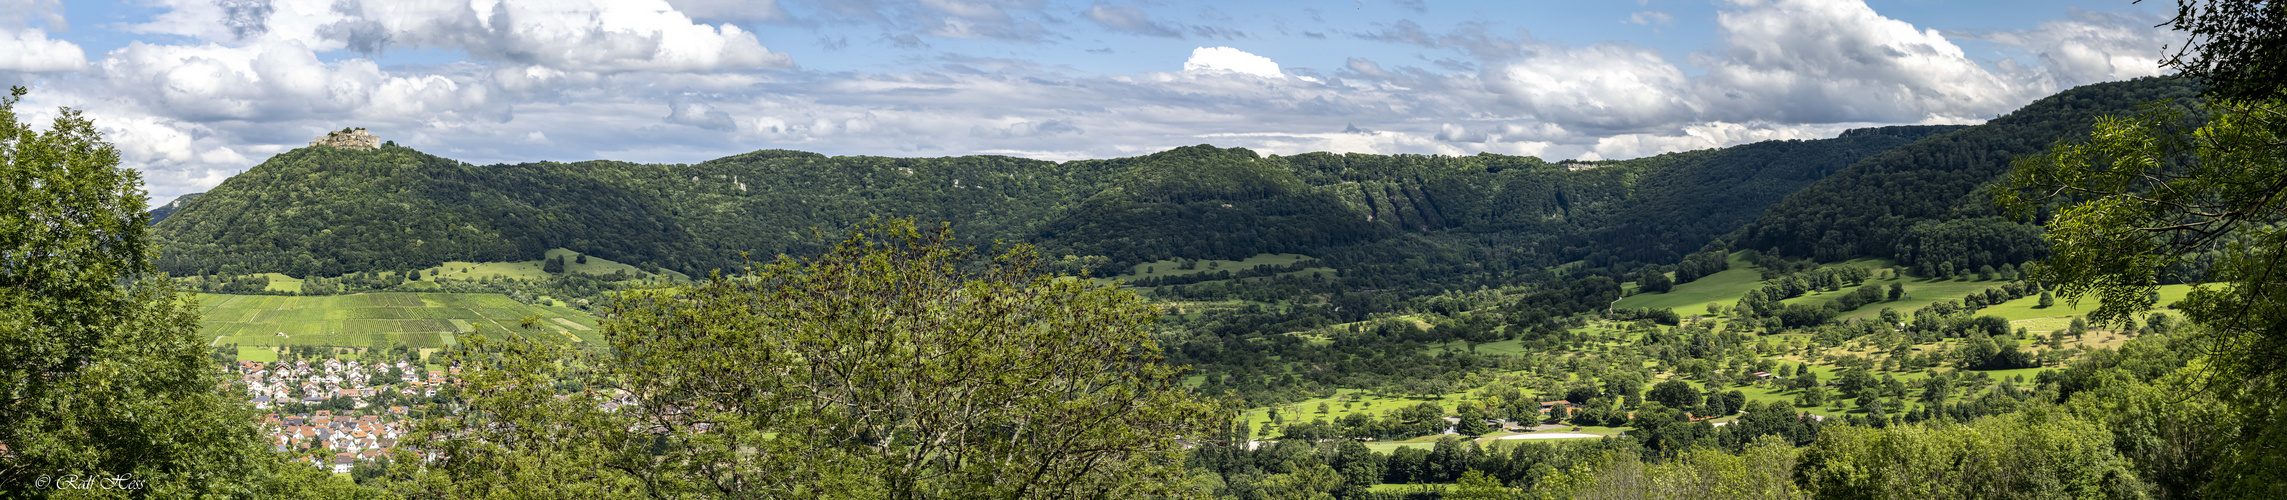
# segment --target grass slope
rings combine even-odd
[[[276,296],[197,294],[204,318],[201,333],[219,343],[235,343],[242,347],[286,345],[310,345],[352,347],[386,346],[390,342],[402,342],[417,348],[434,348],[457,343],[457,335],[481,329],[492,332],[520,331],[519,320],[528,315],[539,315],[543,321],[538,338],[575,342],[599,342],[596,318],[568,308],[524,305],[498,294],[401,293],[370,293],[338,296]],[[563,324],[567,321],[587,328],[577,328]]]
[[[260,275],[268,278],[269,283],[265,290],[271,291],[288,292],[293,292],[297,293],[302,292],[303,280],[279,273],[260,273]]]
[[[457,279],[473,280],[485,277],[536,280],[550,277],[543,269],[545,259],[565,257],[565,272],[598,275],[607,275],[621,271],[640,278],[653,276],[635,266],[589,255],[587,264],[578,263],[576,258],[580,253],[562,248],[547,250],[543,259],[512,262],[477,262],[449,261],[441,265],[420,270],[426,275]],[[670,270],[663,270],[663,274],[682,282],[689,282],[689,276]]]
[[[2098,304],[2094,298],[2085,299],[2077,308],[2060,298],[2049,308],[2038,308],[2038,295],[2031,295],[1982,309],[1977,314],[1999,316],[2033,332],[2045,332],[2067,328],[2071,319],[2082,315],[2097,308]],[[2181,317],[2167,306],[2184,299],[2191,289],[2192,285],[2167,285],[2160,287],[2159,312]],[[2141,322],[2145,318],[2137,318]]]
[[[1734,304],[1749,291],[1762,286],[1760,273],[1742,258],[1744,252],[1734,252],[1730,257],[1730,269],[1692,281],[1677,285],[1670,292],[1633,295],[1622,299],[1613,306],[1621,308],[1638,308],[1673,309],[1682,314],[1694,314],[1704,312],[1704,306],[1710,302],[1729,306]]]

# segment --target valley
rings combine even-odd
[[[2287,1],[1973,3],[1818,0],[1695,2],[630,1],[330,2],[14,1],[0,19],[0,272],[0,498],[211,498],[363,500],[552,499],[1092,499],[1311,500],[2287,498],[2287,185]]]
[[[1551,479],[1522,465],[1563,463],[1619,446],[1653,458],[1768,441],[1808,447],[1829,427],[1886,428],[2010,417],[2071,390],[2136,340],[2177,330],[2193,269],[2170,269],[2151,309],[2124,323],[2092,323],[2093,304],[2056,303],[2042,273],[2040,226],[2000,216],[1979,193],[2008,157],[1976,149],[1996,144],[2028,147],[2100,112],[2187,90],[2169,81],[2141,80],[2082,88],[1980,126],[1855,129],[1833,139],[1768,142],[1569,168],[1526,156],[1273,155],[1201,145],[1131,158],[1054,163],[996,157],[877,158],[766,151],[684,166],[600,162],[474,166],[391,145],[291,150],[209,192],[175,203],[156,225],[160,268],[184,273],[215,357],[255,371],[332,360],[410,362],[436,372],[502,356],[502,344],[556,353],[558,395],[623,400],[629,393],[582,391],[584,360],[620,355],[602,328],[632,314],[769,277],[822,251],[881,236],[834,242],[841,230],[907,220],[951,222],[936,244],[996,253],[1028,245],[1040,258],[1028,273],[1088,276],[1087,286],[1116,288],[1151,310],[1150,335],[1184,393],[1229,405],[1220,445],[1199,449],[1186,464],[1193,471],[1227,471],[1253,456],[1331,452],[1328,466],[1358,474],[1352,494],[1433,495],[1462,481],[1456,470],[1487,471],[1522,485]],[[249,391],[257,406],[291,393],[296,408],[373,408],[367,388],[351,385],[315,392]],[[1891,194],[1852,185],[1910,185],[1925,195],[1866,213],[1870,205],[1807,200]],[[1821,229],[1838,221],[1874,224],[1845,234]],[[289,451],[328,445],[289,437]],[[1803,231],[1827,231],[1814,245],[1796,240]]]

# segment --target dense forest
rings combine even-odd
[[[1891,127],[1853,131],[1835,139],[1771,142],[1568,168],[1529,157],[1326,154],[1266,156],[1244,149],[1191,146],[1133,158],[1055,163],[998,156],[930,158],[836,157],[789,151],[762,151],[685,166],[605,162],[472,165],[389,144],[371,152],[311,146],[280,154],[199,197],[187,197],[154,213],[162,269],[186,276],[258,270],[313,277],[420,269],[446,261],[517,261],[560,247],[619,261],[697,275],[776,255],[815,251],[818,231],[831,234],[872,215],[950,221],[968,238],[1034,243],[1055,255],[1101,256],[1098,275],[1122,274],[1136,263],[1169,258],[1238,259],[1261,253],[1299,253],[1321,257],[1347,271],[1404,279],[1360,284],[1357,288],[1429,290],[1534,280],[1549,266],[1580,260],[1599,268],[1668,263],[1703,246],[1788,194],[1858,160],[1949,127]]]
[[[2095,84],[2047,97],[1983,124],[1935,136],[1871,156],[1789,195],[1736,232],[1738,246],[1828,261],[1866,256],[1887,257],[1927,269],[1946,262],[1959,269],[1998,265],[2046,255],[2038,236],[2043,216],[2026,223],[2001,218],[1989,192],[2017,156],[2037,152],[2063,140],[2085,136],[2098,117],[2131,114],[2149,102],[2187,108],[2198,106],[2198,85],[2178,79],[2146,78],[2129,81]]]

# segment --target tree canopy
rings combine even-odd
[[[53,485],[53,478],[71,477],[140,479],[138,494],[170,498],[204,497],[323,496],[346,488],[321,482],[322,474],[308,466],[288,465],[271,454],[257,433],[251,408],[225,390],[199,332],[198,304],[176,293],[174,282],[154,269],[139,174],[120,167],[118,153],[80,112],[64,108],[44,132],[20,121],[14,107],[28,91],[18,86],[0,101],[0,228],[0,395],[0,444],[0,488],[21,493]],[[95,494],[128,494],[123,489]]]
[[[469,410],[438,421],[416,444],[452,456],[438,469],[409,481],[474,495],[578,470],[587,485],[572,493],[863,498],[1124,498],[1163,492],[1179,483],[1184,444],[1205,441],[1223,409],[1179,385],[1180,369],[1163,363],[1147,326],[1157,313],[1131,292],[1040,272],[1042,261],[1024,245],[988,257],[958,245],[947,227],[919,228],[908,220],[870,221],[819,257],[751,265],[744,274],[622,300],[604,329],[612,347],[585,376],[591,392],[559,401],[546,381],[565,372],[552,366],[565,352],[518,336],[505,342],[498,358],[475,357]],[[501,470],[531,471],[514,479],[498,480]],[[626,405],[614,412],[595,409],[612,400]]]

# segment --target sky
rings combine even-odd
[[[1182,2],[1146,0],[0,0],[0,83],[32,89],[17,111],[42,126],[63,106],[82,111],[119,148],[124,165],[142,172],[154,204],[204,189],[331,130],[359,126],[397,144],[471,163],[592,160],[692,163],[755,150],[792,149],[835,155],[934,156],[993,154],[1053,160],[1134,156],[1194,144],[1249,148],[1268,155],[1313,152],[1533,155],[1546,159],[1620,159],[1770,140],[1827,138],[1849,128],[1899,124],[1975,124],[2074,86],[2163,74],[2156,61],[2181,38],[2162,28],[2173,2],[1930,0],[1502,1],[1376,0]]]

